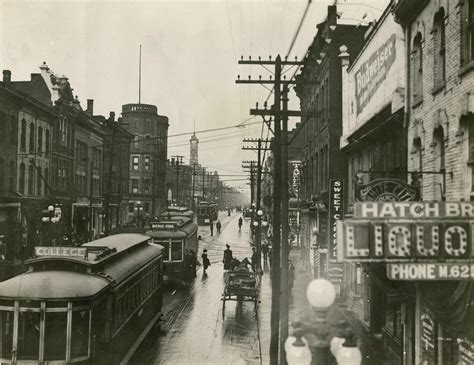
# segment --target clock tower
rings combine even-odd
[[[191,166],[196,165],[198,165],[198,145],[199,141],[197,138],[195,133],[194,132],[190,140],[190,164]]]

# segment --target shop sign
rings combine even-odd
[[[380,47],[369,57],[367,61],[363,63],[355,74],[355,78],[357,109],[357,115],[359,115],[368,103],[386,77],[387,74],[394,62],[396,57],[396,46],[395,48],[396,35],[392,34],[381,47]]]
[[[38,257],[48,256],[71,257],[76,257],[85,259],[87,254],[87,248],[83,247],[52,247],[36,246],[35,249],[35,256]]]
[[[339,179],[330,179],[330,192],[329,211],[330,225],[329,252],[329,261],[333,262],[337,261],[337,221],[343,218],[343,201],[344,195],[343,188],[344,184],[343,180]]]
[[[338,251],[338,259],[362,262],[390,262],[395,263],[444,261],[459,264],[468,264],[474,257],[474,251],[472,245],[474,233],[474,204],[470,202],[428,202],[424,203],[416,202],[366,202],[354,204],[354,219],[349,219],[337,223]],[[431,275],[444,275],[445,269],[437,268]],[[463,273],[465,268],[458,266]],[[420,270],[429,269],[420,266]],[[460,279],[464,278],[461,274]]]
[[[462,264],[454,263],[389,263],[387,266],[387,278],[394,280],[406,280],[410,281],[413,280],[417,281],[432,280],[438,281],[439,280],[451,280],[470,279],[474,278],[474,263],[471,264],[467,263]]]
[[[335,287],[337,296],[339,297],[341,293],[341,288],[343,281],[343,268],[342,264],[338,263],[330,263],[328,269],[328,279],[334,286]]]
[[[295,161],[290,161],[291,167],[290,171],[292,171],[292,182],[291,186],[294,193],[296,197],[298,197],[300,184],[301,180],[301,171],[300,169],[301,165],[301,161],[297,160],[293,160]]]

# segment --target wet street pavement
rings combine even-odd
[[[223,317],[221,295],[224,287],[222,258],[226,243],[230,244],[234,256],[240,260],[246,257],[250,259],[252,250],[249,233],[250,221],[245,219],[240,233],[238,229],[238,218],[242,215],[234,213],[229,218],[225,212],[219,212],[219,218],[222,224],[221,234],[211,237],[209,227],[199,227],[199,233],[202,238],[200,242],[198,256],[200,260],[203,249],[207,248],[211,266],[204,275],[201,266],[197,277],[189,288],[182,288],[165,294],[163,301],[163,309],[165,319],[157,330],[149,335],[130,363],[138,365],[149,364],[263,364],[268,363],[268,353],[269,343],[271,287],[268,271],[262,277],[260,298],[261,302],[256,315],[252,303],[247,302],[237,309],[237,302],[226,302],[225,314]]]

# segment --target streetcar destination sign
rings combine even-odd
[[[474,263],[467,263],[463,264],[453,263],[389,263],[387,266],[387,278],[394,280],[424,280],[453,280],[470,279],[474,278]]]
[[[39,257],[44,256],[50,256],[71,257],[76,257],[85,258],[87,253],[87,248],[83,247],[49,247],[39,246],[35,248],[35,256]]]

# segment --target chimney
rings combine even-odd
[[[111,111],[109,114],[109,121],[111,122],[115,122],[115,112]]]
[[[6,84],[10,84],[11,82],[11,71],[9,70],[3,70],[3,82]]]
[[[93,99],[87,99],[87,107],[86,112],[92,116],[93,115],[93,111],[94,101]]]

